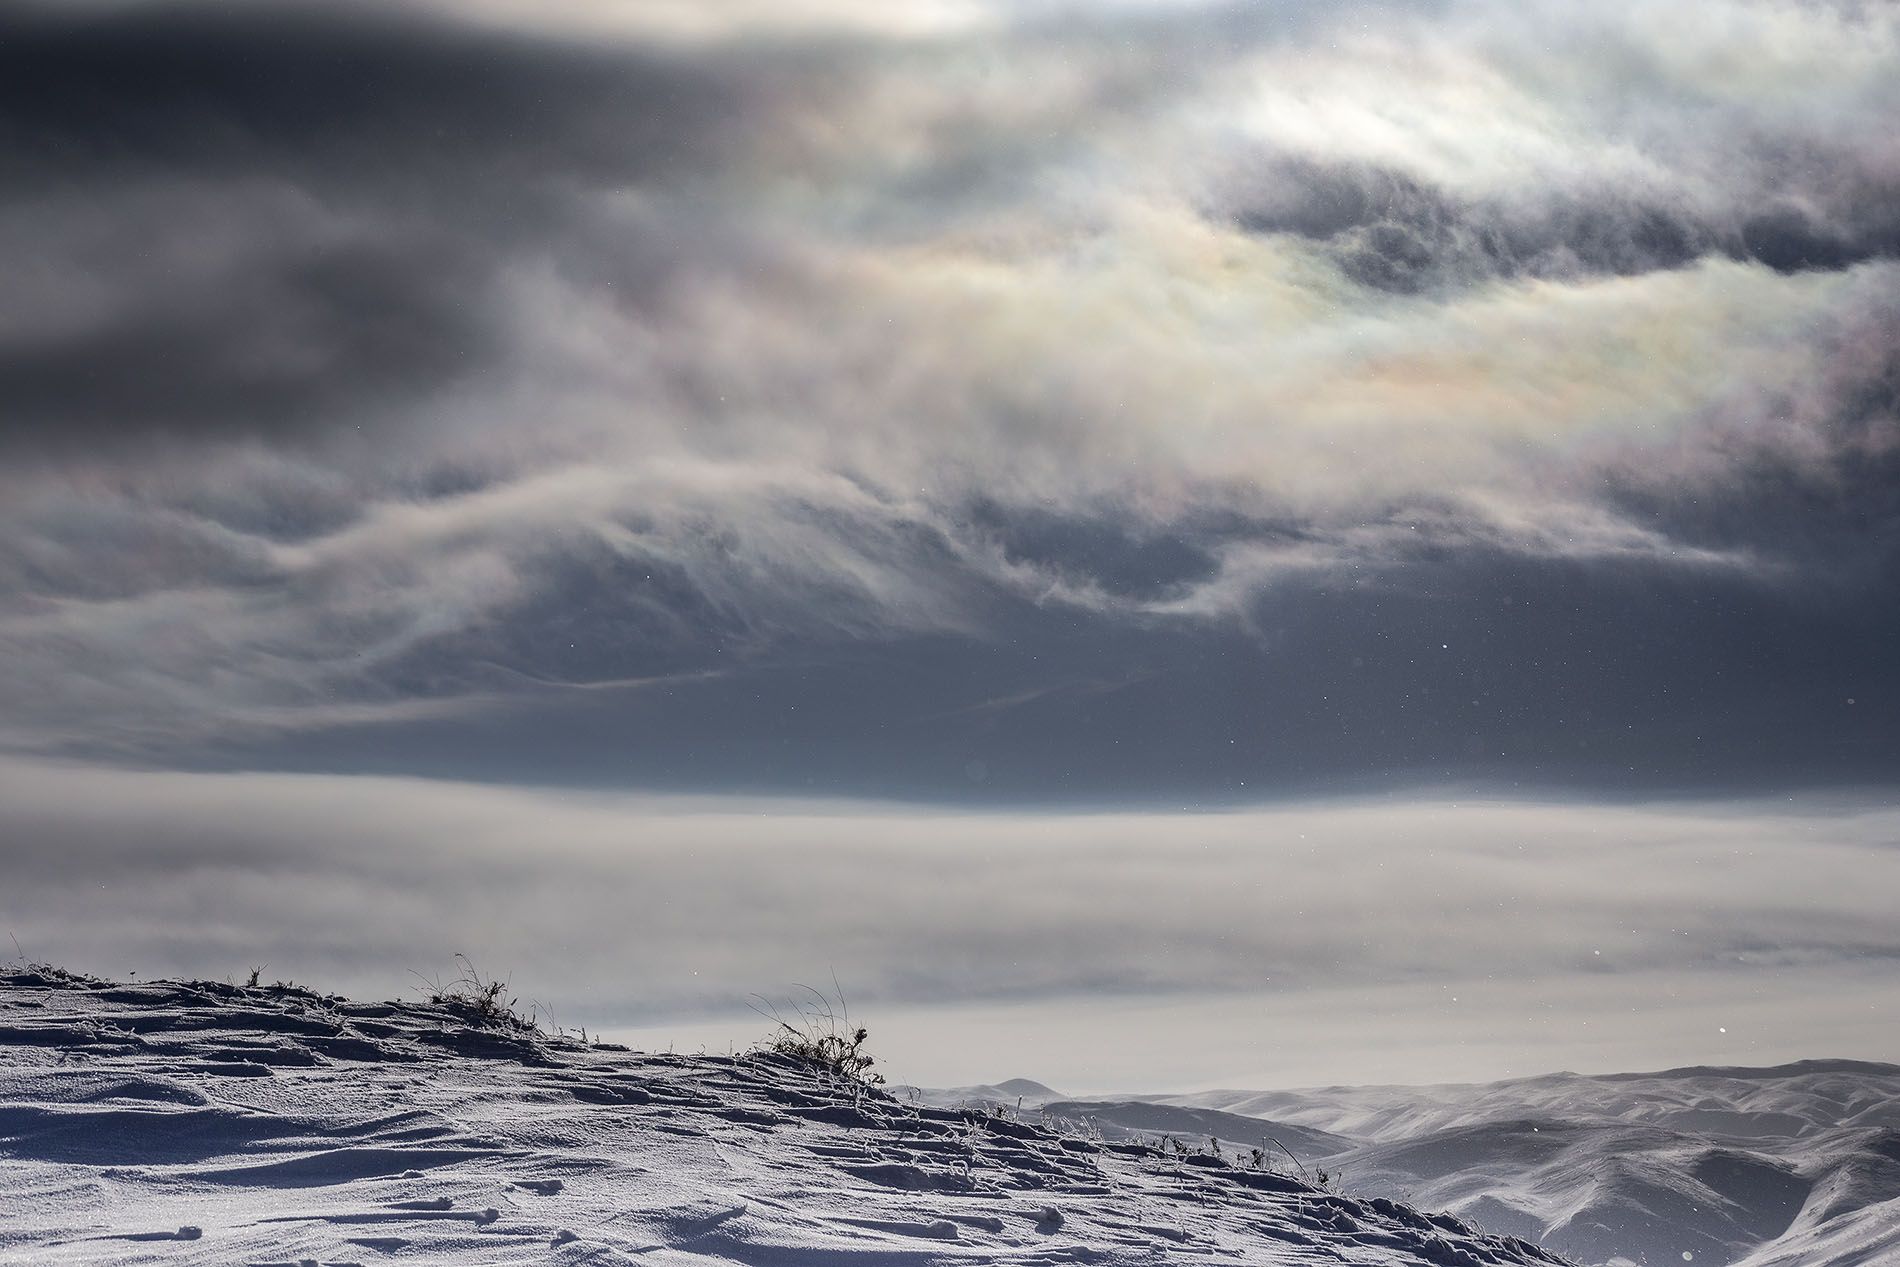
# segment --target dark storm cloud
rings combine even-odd
[[[1292,233],[1322,244],[1346,275],[1367,286],[1403,294],[1523,276],[1555,278],[1628,275],[1683,267],[1706,255],[1758,262],[1779,272],[1842,268],[1900,253],[1900,188],[1861,188],[1825,215],[1765,194],[1766,205],[1723,207],[1712,212],[1613,187],[1559,195],[1480,199],[1462,196],[1403,170],[1299,158],[1261,157],[1233,177],[1214,209],[1251,233]],[[1841,154],[1835,160],[1850,173],[1855,156]]]
[[[13,8],[0,18],[0,123],[8,140],[0,178],[17,193],[60,184],[267,174],[293,179],[330,177],[348,188],[414,192],[445,209],[467,185],[508,200],[510,184],[550,179],[623,180],[702,166],[710,138],[742,121],[742,85],[728,73],[624,47],[605,53],[569,43],[488,32],[363,4],[160,3]],[[512,201],[492,210],[499,218],[520,204]]]
[[[323,423],[357,425],[468,372],[499,349],[482,313],[492,269],[472,245],[385,233],[366,241],[296,249],[285,243],[151,293],[126,297],[126,307],[87,329],[23,334],[0,343],[0,397],[8,403],[8,433],[16,442],[29,432],[53,448],[74,448],[143,432],[186,435]]]
[[[727,67],[494,33],[354,6],[190,4],[15,7],[0,17],[0,181],[12,206],[0,220],[0,268],[18,281],[0,303],[0,384],[9,441],[67,452],[117,436],[251,433],[378,423],[506,356],[495,281],[510,259],[585,236],[574,200],[584,191],[701,174],[742,127],[753,92]],[[637,265],[657,252],[623,244],[610,274],[624,282],[652,282]],[[70,293],[104,292],[74,312]]]

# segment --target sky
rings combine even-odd
[[[1840,0],[1325,2],[1314,0],[731,0],[387,0],[383,4],[0,0],[0,923],[26,955],[111,974],[271,975],[386,996],[470,957],[566,1022],[692,1047],[756,1039],[748,998],[839,982],[898,1077],[942,1084],[1031,1075],[1071,1090],[1453,1079],[1835,1056],[1900,1059],[1900,656],[1900,10]]]

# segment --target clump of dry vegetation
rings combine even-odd
[[[775,1027],[753,1050],[773,1053],[859,1085],[878,1085],[885,1082],[883,1075],[872,1070],[876,1060],[863,1048],[869,1035],[865,1027],[852,1024],[844,996],[834,980],[835,998],[808,986],[797,987],[803,994],[788,1001],[783,1009],[762,994],[752,1008]]]
[[[458,954],[455,958],[459,973],[445,982],[418,974],[427,1003],[445,1010],[463,1023],[482,1028],[538,1033],[541,1027],[534,1013],[521,1010],[520,1000],[511,994],[508,979],[484,977],[469,956]]]

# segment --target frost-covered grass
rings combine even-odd
[[[756,1049],[770,1051],[855,1084],[882,1085],[886,1079],[872,1069],[877,1061],[867,1052],[868,1029],[852,1023],[842,989],[834,985],[836,993],[831,997],[811,987],[800,987],[805,996],[788,999],[783,1007],[762,996],[755,996],[754,1010],[773,1024],[770,1031]]]

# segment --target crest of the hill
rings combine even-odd
[[[1243,1154],[1067,1134],[998,1111],[922,1104],[781,1053],[705,1057],[638,1053],[547,1030],[455,997],[417,1003],[362,1003],[297,988],[184,982],[116,983],[29,969],[0,976],[0,1185],[9,1195],[0,1230],[0,1260],[9,1263],[279,1263],[822,1264],[1148,1264],[1189,1260],[1256,1264],[1551,1265],[1552,1255],[1447,1217],[1328,1191]]]

